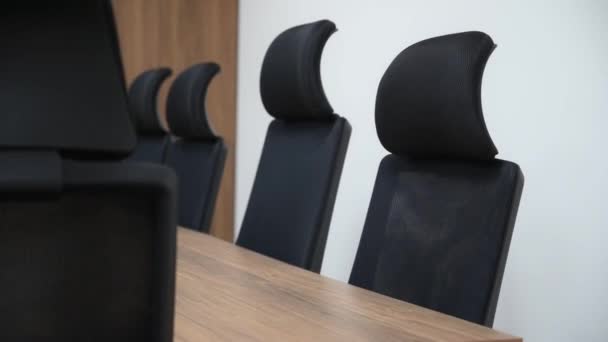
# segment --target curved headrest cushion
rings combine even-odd
[[[280,34],[271,44],[265,56],[262,67],[260,84],[262,101],[268,113],[277,119],[292,120],[320,120],[332,118],[333,110],[326,97],[322,86],[320,74],[320,62],[322,51],[327,40],[336,30],[335,24],[327,19],[312,23],[298,26],[289,29]]]
[[[212,79],[220,70],[219,64],[211,63],[203,63],[192,66],[181,73],[175,80],[171,86],[167,100],[167,119],[170,130],[173,134],[179,137],[191,139],[205,139],[212,140],[218,138],[209,123],[205,107],[205,99],[208,87]]]
[[[59,0],[51,2],[37,2],[35,6],[25,2],[14,2],[2,8],[2,29],[0,35],[2,50],[0,57],[0,101],[2,108],[0,131],[0,149],[40,149],[53,150],[74,159],[94,159],[123,158],[132,151],[136,143],[136,135],[129,118],[125,85],[119,47],[110,0],[75,1]]]
[[[417,158],[434,159],[439,158],[488,160],[493,159],[497,152],[484,122],[481,103],[481,85],[483,72],[487,61],[495,46],[491,38],[483,32],[466,32],[428,39],[415,44],[402,51],[391,64],[381,80],[377,94],[375,119],[377,132],[382,145],[389,151],[395,154]]]
[[[167,68],[159,68],[146,71],[137,77],[133,82],[129,90],[129,107],[131,116],[137,131],[144,134],[164,134],[166,133],[161,126],[157,109],[157,99],[159,90],[162,84],[172,73],[171,69]]]

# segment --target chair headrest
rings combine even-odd
[[[481,87],[483,72],[487,61],[495,46],[492,40],[487,34],[480,32],[466,32],[432,38],[415,44],[402,51],[391,64],[381,80],[377,94],[375,118],[377,133],[382,144],[386,149],[394,154],[416,158],[433,159],[462,159],[485,160],[493,159],[497,151],[486,127],[483,117],[481,101]]]
[[[214,63],[203,63],[192,66],[181,73],[175,80],[170,89],[167,100],[167,120],[171,133],[179,137],[189,139],[215,140],[217,136],[210,125],[205,107],[205,100],[208,87],[212,79],[220,70],[219,65]]]
[[[158,68],[142,72],[133,82],[129,90],[129,106],[131,117],[137,131],[142,134],[147,135],[162,135],[167,134],[160,124],[159,115],[157,108],[158,93],[162,84],[172,73],[171,69],[167,68]]]
[[[129,119],[126,92],[118,43],[110,1],[104,0],[82,1],[59,0],[36,3],[36,7],[26,2],[14,2],[9,6],[3,6],[2,18],[3,28],[0,32],[2,51],[0,59],[0,101],[2,108],[0,131],[0,149],[43,149],[54,150],[71,158],[123,158],[135,147],[135,134]]]
[[[266,53],[262,67],[260,84],[262,101],[268,113],[277,119],[292,120],[324,120],[332,118],[333,110],[326,97],[322,86],[320,72],[320,61],[323,49],[327,40],[336,30],[335,24],[327,19],[298,26],[289,29],[280,34],[271,44]]]

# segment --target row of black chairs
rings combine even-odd
[[[300,267],[319,272],[321,267],[334,204],[351,130],[347,120],[334,113],[326,98],[320,83],[320,71],[318,65],[325,42],[336,28],[329,20],[288,30],[278,37],[269,49],[262,68],[261,90],[264,106],[274,119],[269,126],[253,188],[238,239],[237,244]],[[164,164],[174,168],[178,177],[178,208],[180,225],[204,232],[209,230],[226,152],[222,139],[212,131],[205,109],[205,97],[210,80],[220,69],[212,62],[193,66],[180,74],[170,88],[167,100],[166,117],[172,137],[160,126],[160,115],[157,111],[157,96],[163,82],[171,73],[170,69],[160,68],[146,71],[134,80],[129,91],[130,109],[139,136],[138,145],[129,160]]]
[[[523,183],[523,174],[515,163],[495,159],[497,151],[485,126],[481,105],[481,81],[486,62],[495,46],[491,38],[482,32],[467,32],[429,39],[410,46],[395,58],[381,80],[376,99],[376,130],[381,143],[390,153],[380,164],[364,228],[349,282],[361,287],[481,324],[492,325]],[[347,121],[336,115],[327,100],[321,84],[320,59],[324,45],[336,28],[332,21],[324,20],[290,29],[277,36],[267,51],[263,64],[260,85],[264,107],[275,119],[270,125],[251,196],[237,244],[309,270],[319,271],[350,129]]]
[[[171,341],[173,328],[177,202],[176,178],[169,168],[149,163],[122,162],[136,144],[129,118],[119,51],[109,0],[79,1],[60,0],[34,6],[15,3],[2,15],[10,30],[0,31],[4,47],[0,91],[6,124],[0,126],[1,192],[6,195],[0,202],[4,229],[0,229],[0,260],[1,272],[0,331],[3,337],[25,340],[49,337],[58,340],[128,339],[132,341]],[[381,162],[349,283],[482,324],[491,326],[523,184],[522,172],[516,164],[496,159],[497,152],[484,124],[481,106],[481,79],[485,64],[494,46],[490,37],[477,31],[428,39],[408,47],[393,61],[381,81],[376,98],[376,126],[379,140],[390,153]],[[345,120],[333,113],[321,87],[319,63],[323,46],[336,26],[327,20],[293,28],[281,34],[269,48],[262,67],[261,90],[264,106],[276,119],[271,123],[238,244],[299,266],[314,270],[319,269],[350,128]],[[191,103],[175,96],[177,108]],[[189,140],[192,136],[178,132],[176,140]]]
[[[497,151],[485,126],[480,101],[481,78],[486,62],[494,48],[493,40],[482,32],[468,32],[425,40],[406,49],[390,65],[379,86],[376,107],[376,128],[381,143],[391,153],[381,162],[360,244],[349,283],[482,324],[492,324],[523,182],[522,173],[516,164],[495,159]],[[268,49],[261,71],[261,96],[267,112],[274,117],[269,127],[248,206],[237,241],[238,245],[312,271],[320,272],[334,203],[351,130],[347,120],[335,114],[322,89],[319,66],[323,47],[336,28],[333,22],[325,20],[292,28],[277,37]],[[167,106],[167,114],[171,125],[171,106]]]
[[[217,196],[223,172],[227,151],[225,141],[214,132],[208,120],[205,103],[205,99],[208,87],[212,79],[220,70],[219,64],[211,63],[202,63],[190,67],[179,74],[170,87],[166,103],[166,117],[169,133],[162,127],[160,117],[157,109],[158,95],[161,85],[172,73],[171,69],[161,68],[146,71],[134,80],[129,90],[129,109],[131,117],[138,134],[138,143],[128,160],[132,162],[145,162],[167,165],[176,172],[178,183],[178,225],[207,233],[210,228]]]

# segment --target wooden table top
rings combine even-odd
[[[406,341],[420,341],[465,342],[487,341],[518,342],[523,340],[490,329],[362,289],[277,261],[207,235],[180,228],[178,234],[177,281],[175,329],[175,341]]]

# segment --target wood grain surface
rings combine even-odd
[[[178,235],[178,261],[175,330],[175,341],[396,341],[427,341],[460,342],[493,341],[514,342],[523,340],[490,329],[365,290],[274,260],[204,234],[180,229]]]

